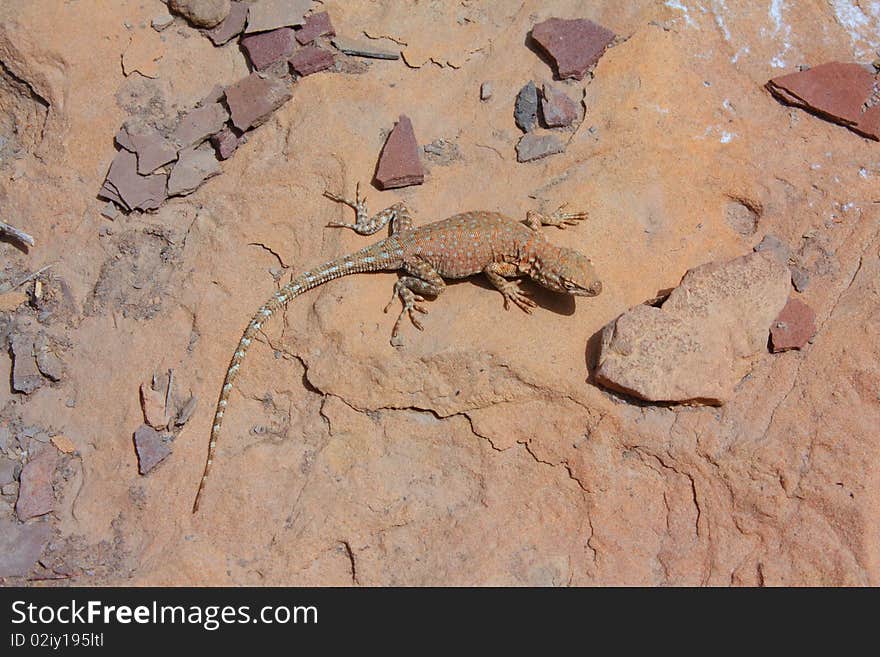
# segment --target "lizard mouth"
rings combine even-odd
[[[577,289],[574,293],[578,296],[582,296],[591,297],[598,296],[602,292],[603,288],[601,281],[597,281],[593,283],[588,287]]]

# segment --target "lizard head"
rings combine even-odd
[[[594,268],[591,260],[575,250],[563,247],[559,247],[553,258],[548,258],[535,262],[528,276],[541,285],[551,290],[576,296],[598,296],[602,290],[602,284]]]

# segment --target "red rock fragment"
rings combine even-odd
[[[334,58],[332,53],[316,46],[306,46],[298,50],[289,61],[291,67],[298,75],[305,76],[330,68],[334,63]]]
[[[264,78],[255,72],[226,89],[226,100],[231,114],[233,125],[242,132],[259,125],[266,121],[273,111],[291,98],[291,91],[282,81],[272,78]]]
[[[232,1],[229,14],[220,24],[213,28],[204,32],[216,46],[223,45],[243,31],[248,18],[248,4],[245,2],[240,2]]]
[[[325,11],[307,16],[301,29],[296,32],[296,39],[301,45],[306,45],[312,42],[317,38],[323,36],[335,36],[335,32],[330,19],[329,13]]]
[[[565,127],[570,125],[579,119],[581,114],[579,104],[577,103],[564,93],[555,89],[548,84],[544,84],[542,91],[542,116],[547,127]]]
[[[144,423],[134,432],[134,441],[139,463],[139,474],[146,475],[172,452],[169,445],[170,436],[162,434]]]
[[[215,149],[220,160],[224,160],[230,157],[237,149],[239,142],[239,137],[228,127],[211,137],[211,142]]]
[[[57,460],[55,451],[51,449],[44,449],[23,467],[20,477],[20,483],[18,497],[16,504],[16,515],[22,521],[51,512],[55,505],[55,497],[52,482]]]
[[[829,62],[807,70],[771,79],[766,85],[767,89],[782,102],[811,112],[827,120],[843,125],[864,136],[880,140],[880,79],[861,65],[853,63]]]
[[[581,80],[602,55],[615,36],[612,31],[587,19],[569,19],[551,18],[534,26],[531,32],[531,37],[555,62],[559,79],[573,78]]]
[[[400,115],[399,119],[394,128],[389,135],[382,150],[377,167],[375,179],[380,189],[397,188],[424,183],[424,170],[419,157],[419,149],[410,119],[404,115]]]
[[[790,298],[785,306],[771,326],[771,339],[772,351],[776,353],[792,349],[800,349],[812,338],[816,331],[815,318],[815,313],[807,304],[796,298]]]
[[[165,201],[167,174],[157,174],[145,176],[139,175],[137,169],[137,155],[126,150],[120,150],[112,162],[100,194],[104,198],[115,201],[128,210],[150,210],[158,208]]]
[[[289,27],[284,27],[270,31],[249,35],[242,38],[240,42],[255,70],[263,70],[272,64],[288,57],[293,53],[294,46],[293,29]]]

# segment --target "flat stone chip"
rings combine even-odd
[[[0,524],[0,577],[26,577],[30,574],[50,539],[52,532],[50,524],[46,521],[24,524],[18,523],[11,519],[1,519]]]
[[[277,28],[279,29],[243,36],[240,42],[242,47],[246,52],[255,70],[264,70],[272,64],[288,57],[293,53],[294,47],[293,29],[289,27]]]
[[[579,104],[563,92],[556,89],[545,83],[542,90],[542,99],[541,103],[543,120],[547,127],[568,127],[579,119],[581,113]]]
[[[227,88],[226,93],[227,104],[230,110],[233,124],[237,129],[243,132],[259,125],[266,121],[275,110],[292,97],[289,87],[281,81],[273,78],[264,78],[256,73],[252,74]]]
[[[177,162],[172,170],[168,180],[168,196],[183,196],[192,193],[208,179],[222,172],[219,162],[212,146],[207,143],[197,148],[181,151]]]
[[[121,128],[115,139],[120,146],[137,155],[137,172],[142,175],[147,175],[153,172],[158,168],[175,160],[177,156],[177,147],[157,131],[149,126],[126,125]]]
[[[335,36],[331,41],[333,46],[345,54],[355,56],[378,59],[395,60],[399,59],[399,53],[374,45],[368,41],[352,39],[347,37]]]
[[[773,78],[766,84],[766,88],[780,101],[806,110],[828,120],[845,126],[862,135],[876,140],[880,138],[880,78],[863,66],[855,63],[829,62],[807,70]]]
[[[565,151],[565,144],[557,135],[550,133],[529,132],[522,137],[516,145],[517,159],[520,163],[536,160]]]
[[[815,313],[812,308],[798,298],[791,298],[771,326],[770,332],[772,349],[774,353],[795,349],[799,349],[806,345],[816,332]]]
[[[191,110],[182,116],[179,123],[172,136],[181,149],[192,146],[196,146],[223,129],[229,117],[227,110],[221,103],[215,102]]]
[[[581,81],[588,71],[600,58],[609,44],[614,40],[615,34],[610,30],[587,19],[569,19],[551,18],[533,26],[531,37],[555,63],[559,79],[573,78]]]
[[[239,34],[244,30],[248,16],[248,3],[232,1],[229,14],[226,19],[216,26],[205,32],[209,39],[217,46],[223,45]]]
[[[159,208],[166,198],[167,174],[139,175],[137,168],[137,155],[124,149],[119,151],[112,162],[100,194],[104,198],[115,201],[128,210],[150,210]]]
[[[57,461],[56,452],[52,449],[44,449],[25,465],[21,472],[18,498],[16,502],[16,514],[20,520],[24,521],[51,512],[55,506],[55,497],[52,482]]]
[[[11,340],[11,349],[13,357],[12,380],[12,390],[26,394],[30,394],[43,385],[44,379],[38,369],[35,357],[34,346],[34,339],[30,336],[20,333],[14,333]]]
[[[170,443],[170,436],[162,434],[144,423],[134,433],[134,441],[139,463],[139,471],[141,475],[146,475],[171,453]]]
[[[380,155],[375,177],[378,185],[382,190],[420,184],[424,182],[424,170],[419,157],[419,148],[410,119],[404,115],[400,115],[399,119],[387,139]]]
[[[310,9],[312,4],[311,0],[257,0],[250,3],[247,25],[245,29],[245,33],[259,32],[272,30],[282,27],[290,27],[303,25],[305,13]]]
[[[316,46],[305,46],[297,51],[289,60],[291,68],[298,74],[302,76],[306,76],[332,67],[334,63],[334,57],[332,53]]]

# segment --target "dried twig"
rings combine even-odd
[[[168,381],[166,390],[165,401],[165,416],[169,418],[171,417],[170,413],[171,401],[172,397],[173,375],[173,369],[168,369]]]
[[[37,277],[45,271],[52,267],[53,263],[50,263],[16,282],[16,283],[4,286],[0,286],[0,293],[4,293],[14,289]]]
[[[11,236],[18,241],[31,246],[35,246],[35,241],[33,237],[27,233],[4,222],[0,221],[0,233]]]

